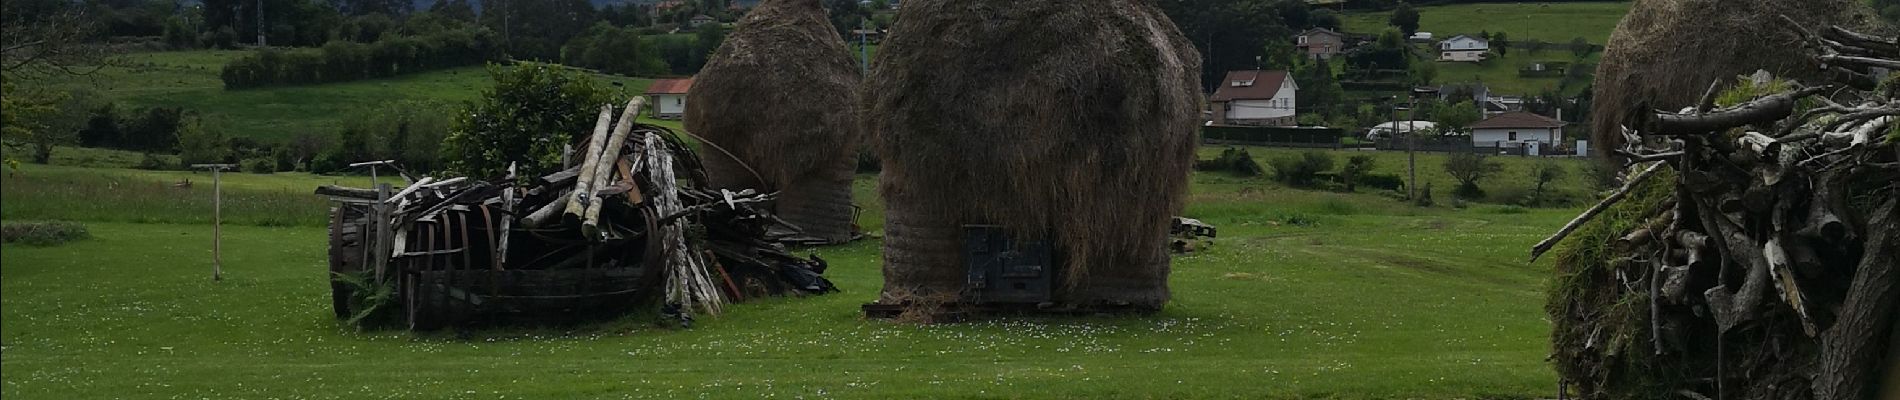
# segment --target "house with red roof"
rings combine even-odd
[[[1498,114],[1471,125],[1473,145],[1477,147],[1524,148],[1527,155],[1540,155],[1540,148],[1549,148],[1561,145],[1563,137],[1562,128],[1567,124],[1562,121],[1528,112],[1516,111]]]
[[[680,79],[663,79],[655,80],[648,88],[645,94],[649,97],[648,101],[653,107],[653,117],[658,119],[675,120],[683,117],[686,107],[686,96],[692,85],[694,79],[690,78]]]
[[[1222,125],[1265,126],[1297,126],[1295,106],[1298,86],[1287,71],[1279,70],[1274,71],[1252,70],[1248,71],[1230,71],[1212,96],[1208,98],[1213,114],[1213,124]]]

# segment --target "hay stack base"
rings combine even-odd
[[[1836,26],[1803,25],[1786,16],[1779,18],[1818,67],[1847,72],[1843,79],[1782,85],[1765,71],[1739,78],[1749,94],[1760,88],[1793,87],[1716,109],[1713,89],[1691,108],[1676,112],[1628,110],[1625,158],[1644,165],[1624,186],[1532,249],[1533,259],[1558,244],[1557,277],[1547,309],[1553,324],[1553,359],[1566,384],[1588,399],[1643,398],[1834,400],[1865,399],[1900,391],[1891,374],[1900,316],[1900,143],[1900,100],[1892,89],[1900,75],[1888,75],[1880,87],[1862,87],[1860,78],[1900,63],[1900,40],[1861,34]]]
[[[696,77],[688,96],[685,127],[705,140],[705,167],[715,189],[776,191],[778,199],[765,207],[801,231],[790,240],[805,243],[842,243],[857,237],[852,199],[853,164],[861,142],[855,111],[859,69],[817,0],[766,0],[745,15]]]
[[[1194,152],[1200,93],[1198,86],[1199,56],[1171,22],[1148,1],[1122,0],[1083,3],[976,0],[906,3],[865,84],[866,131],[874,135],[883,166],[880,189],[888,206],[884,247],[884,286],[878,305],[979,303],[967,285],[966,226],[999,226],[1015,244],[1046,244],[1052,254],[1050,302],[1057,308],[1120,307],[1157,310],[1168,300],[1169,257],[1166,237],[1172,216],[1181,209]]]

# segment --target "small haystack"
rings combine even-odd
[[[851,189],[854,159],[860,140],[855,110],[859,68],[828,21],[819,0],[767,0],[746,14],[701,71],[687,97],[686,130],[707,140],[705,166],[715,188],[736,190],[751,188],[780,192],[773,211],[817,242],[847,242],[854,234]]]
[[[1726,79],[1760,70],[1791,78],[1815,78],[1818,64],[1801,52],[1800,38],[1776,18],[1784,14],[1803,24],[1813,26],[1841,25],[1859,29],[1874,24],[1874,14],[1857,0],[1777,0],[1755,1],[1690,0],[1638,0],[1610,37],[1596,72],[1591,125],[1593,142],[1600,148],[1618,148],[1623,140],[1620,127],[1629,117],[1647,115],[1649,108],[1676,110],[1694,103],[1717,79]]]
[[[1053,258],[1054,287],[1050,301],[1068,306],[1158,309],[1168,298],[1169,255],[1166,238],[1172,216],[1181,209],[1193,160],[1200,93],[1198,82],[1200,58],[1180,32],[1150,1],[1044,2],[969,0],[906,3],[865,84],[866,128],[883,160],[881,191],[887,205],[883,304],[949,297],[971,301],[966,282],[965,225],[997,225],[1019,245],[1045,240]]]

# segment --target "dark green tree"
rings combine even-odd
[[[1419,28],[1420,14],[1408,3],[1400,3],[1389,19],[1389,25],[1396,27],[1399,29],[1408,37],[1416,33]]]
[[[521,176],[539,176],[558,170],[563,146],[572,143],[576,137],[591,131],[601,106],[614,101],[609,92],[587,76],[548,65],[528,65],[510,69],[492,66],[489,72],[495,83],[493,88],[484,91],[478,99],[468,103],[451,126],[449,135],[443,143],[443,156],[449,170],[471,177],[499,177],[511,163],[519,164]]]

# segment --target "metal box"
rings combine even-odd
[[[1019,241],[1009,237],[1001,227],[988,225],[965,225],[964,229],[967,278],[964,294],[965,301],[976,303],[1041,303],[1051,301],[1054,270],[1049,246],[1043,241]]]

